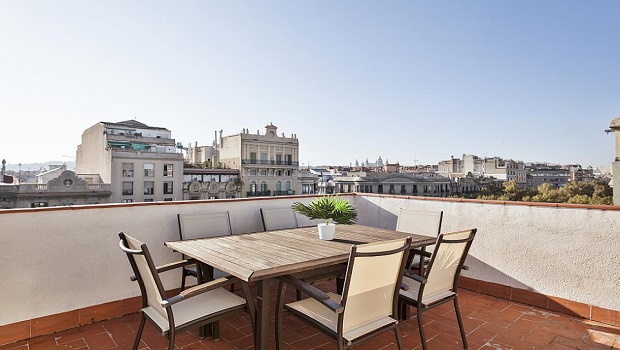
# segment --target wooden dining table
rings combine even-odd
[[[408,237],[412,238],[412,248],[419,248],[436,243],[436,237],[432,237],[361,225],[338,225],[336,229],[336,238],[330,241],[320,240],[316,226],[311,227],[295,228],[256,233],[190,240],[165,242],[165,245],[176,251],[184,254],[212,267],[219,269],[248,283],[255,282],[257,291],[256,309],[255,349],[269,349],[269,322],[272,281],[277,277],[311,270],[348,261],[351,246]]]

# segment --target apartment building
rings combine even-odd
[[[541,185],[546,183],[550,184],[554,188],[564,187],[568,182],[570,178],[570,172],[568,169],[564,169],[561,165],[556,165],[544,163],[528,163],[526,167],[528,188],[537,188]]]
[[[463,154],[462,159],[452,157],[448,160],[440,161],[438,165],[438,173],[444,176],[451,177],[461,177],[470,174],[474,176],[494,177],[494,178],[505,181],[515,180],[518,184],[525,185],[527,182],[527,173],[523,161],[506,160],[499,157],[483,158],[473,155],[469,155]]]
[[[243,184],[241,192],[243,196],[251,197],[256,196],[274,196],[295,194],[298,187],[298,167],[299,143],[295,133],[288,137],[283,134],[279,137],[276,125],[270,124],[266,126],[263,134],[258,131],[254,135],[244,128],[241,133],[223,137],[220,130],[220,140],[218,145],[219,161],[225,168],[239,169],[241,180]]]
[[[111,202],[144,202],[182,200],[183,154],[177,152],[176,142],[171,136],[171,131],[161,127],[153,127],[134,120],[129,120],[115,123],[100,122],[85,130],[82,135],[82,143],[77,147],[76,167],[77,173],[99,174],[103,182],[111,184]]]
[[[452,186],[449,178],[433,173],[418,173],[414,174],[402,173],[394,173],[375,172],[369,173],[365,176],[348,176],[336,177],[330,180],[333,190],[325,189],[324,193],[345,193],[358,192],[365,193],[394,194],[433,197],[445,197],[449,196]]]

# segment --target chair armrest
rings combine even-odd
[[[206,292],[217,289],[222,287],[239,281],[239,279],[232,276],[227,276],[229,277],[224,277],[186,289],[180,292],[180,293],[161,302],[162,307],[167,307],[186,299],[187,299]]]
[[[427,279],[423,277],[406,271],[404,275],[407,277],[412,279],[420,283],[421,284],[425,284],[427,283]]]
[[[156,267],[156,271],[159,273],[164,272],[185,266],[195,264],[198,262],[194,259],[184,259],[186,260],[182,260],[166,264]],[[137,281],[137,279],[135,275],[130,277],[131,282],[132,281]]]
[[[286,275],[279,278],[281,280],[285,283],[289,284],[302,291],[318,301],[322,304],[329,308],[336,313],[340,313],[344,310],[343,306],[331,300],[328,294],[313,286],[290,275]]]
[[[159,273],[168,271],[189,265],[195,264],[198,262],[194,259],[185,259],[183,260],[182,260],[166,264],[156,267],[157,272]]]

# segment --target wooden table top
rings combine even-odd
[[[251,282],[268,278],[304,271],[348,261],[351,245],[375,242],[408,237],[412,236],[412,247],[420,247],[436,243],[436,238],[359,225],[338,225],[336,229],[336,238],[330,242],[318,239],[318,231],[316,226],[219,237],[169,242],[164,243],[170,248],[246,281]]]

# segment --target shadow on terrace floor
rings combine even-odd
[[[470,349],[620,349],[620,328],[565,315],[460,289],[460,304]],[[127,316],[2,346],[0,350],[130,350],[140,318],[137,313]],[[178,349],[204,350],[237,349],[253,349],[251,328],[248,313],[240,313],[222,320],[220,327],[221,339],[199,339],[197,329],[180,333],[175,343]],[[429,349],[439,350],[462,349],[458,328],[451,304],[445,304],[423,314]],[[312,327],[300,322],[293,317],[285,316],[285,350],[335,349],[335,342]],[[404,349],[421,349],[415,312],[412,308],[413,317],[400,325]],[[167,349],[167,341],[147,322],[140,349]],[[356,347],[356,349],[396,349],[393,332],[387,332]],[[324,290],[334,289],[334,285],[326,283],[320,286]],[[293,299],[294,289],[288,288],[288,296]],[[273,321],[271,328],[273,334]]]

